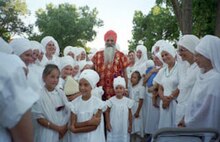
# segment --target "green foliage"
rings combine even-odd
[[[133,22],[133,28],[132,35],[133,33],[133,38],[130,42],[129,40],[130,45],[128,49],[133,50],[137,47],[138,41],[142,40],[149,51],[151,51],[151,49],[154,43],[158,40],[163,39],[171,41],[174,41],[179,35],[179,30],[177,24],[177,22],[175,16],[171,13],[169,9],[158,6],[154,6],[148,15],[144,15],[141,11],[136,11],[134,15]]]
[[[97,14],[98,14],[97,10],[95,9],[90,10],[88,6],[80,7],[78,8],[74,5],[70,5],[72,4],[64,3],[66,4],[61,4],[57,7],[52,4],[48,4],[46,8],[46,10],[40,9],[36,12],[37,17],[36,26],[39,28],[40,34],[36,34],[31,35],[31,38],[34,39],[40,40],[44,37],[49,35],[54,37],[58,42],[62,51],[65,47],[69,45],[74,46],[78,46],[85,47],[85,45],[87,41],[91,41],[95,38],[96,34],[94,27],[99,27],[103,25],[103,21],[97,18]]]
[[[32,30],[32,25],[25,26],[21,19],[21,16],[24,16],[28,13],[26,3],[22,0],[4,1],[1,0],[0,3],[0,36],[4,38],[5,40],[9,40],[11,36],[15,34],[30,33]]]

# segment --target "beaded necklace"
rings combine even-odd
[[[169,73],[168,65],[165,69],[165,75],[166,77],[170,77],[173,73],[176,67],[177,63],[175,61],[175,64],[170,71]]]

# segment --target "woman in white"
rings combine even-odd
[[[129,142],[130,140],[130,134],[132,130],[132,114],[131,109],[133,105],[134,102],[130,99],[124,96],[126,84],[125,81],[125,79],[119,76],[120,77],[115,78],[113,82],[114,90],[116,94],[116,95],[107,100],[107,105],[108,107],[105,114],[106,116],[106,120],[107,138],[107,142]]]
[[[147,54],[147,48],[143,45],[138,45],[136,48],[136,56],[135,61],[134,70],[138,70],[141,74],[141,75],[145,74],[146,69],[147,67],[146,68],[146,63],[148,59]]]
[[[48,36],[44,37],[41,41],[42,46],[43,45],[45,53],[41,62],[45,65],[48,64],[54,64],[59,66],[59,56],[58,58],[59,53],[58,50],[59,52],[59,47],[57,42],[54,38],[50,36]]]
[[[220,78],[220,40],[217,36],[207,35],[201,39],[199,44],[197,45],[195,51],[196,49],[195,61],[201,70],[202,72],[198,77],[193,88],[191,93],[192,97],[191,96],[189,104],[186,110],[185,116],[184,118],[179,125],[180,126],[190,127],[195,128],[213,128],[219,131],[220,132],[220,96],[220,90],[219,86]]]
[[[175,125],[176,105],[177,103],[175,97],[179,94],[173,91],[177,90],[176,89],[178,85],[178,69],[177,71],[178,66],[176,60],[176,51],[172,45],[166,42],[167,43],[164,43],[160,46],[161,56],[165,65],[158,73],[154,80],[158,85],[159,83],[158,92],[161,100],[160,105],[160,116],[158,128],[170,127],[174,127]]]
[[[60,72],[58,67],[56,65],[52,64],[47,64],[43,72],[43,80],[45,84],[41,91],[40,92],[40,98],[38,102],[33,106],[32,111],[33,117],[35,121],[36,119],[37,124],[35,130],[35,142],[51,142],[66,141],[68,135],[66,135],[67,129],[67,124],[69,120],[70,116],[70,112],[67,106],[66,106],[68,102],[66,97],[63,91],[55,86],[58,84]]]
[[[79,88],[81,95],[82,96],[78,97],[72,101],[69,105],[69,106],[71,110],[71,124],[70,129],[72,133],[71,137],[70,138],[71,141],[82,142],[105,142],[104,131],[104,120],[102,114],[106,109],[106,107],[105,103],[95,96],[94,97],[91,93],[92,89],[95,88],[99,80],[99,76],[98,73],[93,70],[84,70],[81,74],[79,80]]]
[[[184,36],[180,38],[179,42],[177,43],[178,47],[178,51],[180,56],[181,56],[182,61],[186,61],[188,64],[184,70],[184,72],[179,73],[179,83],[178,87],[179,91],[179,95],[177,99],[178,102],[176,110],[176,124],[178,124],[184,115],[185,113],[185,107],[188,106],[188,103],[192,89],[194,85],[198,74],[199,74],[200,70],[198,66],[195,62],[194,60],[195,48],[199,43],[200,40],[196,36],[192,35],[184,35]]]

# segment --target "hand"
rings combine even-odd
[[[107,131],[111,132],[112,128],[110,123],[106,123],[106,127]]]
[[[89,125],[93,125],[98,126],[99,125],[101,121],[101,117],[96,117],[94,114],[93,116],[89,121]]]
[[[157,103],[157,96],[153,96],[152,99],[152,103],[154,107],[159,108],[159,105]]]
[[[169,107],[170,101],[169,99],[165,99],[161,101],[163,101],[163,104],[162,105],[163,109],[167,109]]]
[[[131,133],[132,131],[132,125],[129,125],[128,128],[128,133]]]
[[[137,111],[134,115],[135,118],[138,118],[139,117],[139,113]]]
[[[59,135],[59,139],[63,138],[66,133],[68,129],[67,128],[67,124],[63,126],[59,126],[58,131]]]

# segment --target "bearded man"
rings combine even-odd
[[[98,52],[93,56],[92,61],[94,65],[94,68],[98,73],[100,77],[100,82],[99,80],[98,86],[102,86],[104,91],[103,100],[106,100],[115,95],[113,87],[113,81],[115,77],[121,76],[125,78],[127,83],[127,79],[126,68],[127,67],[129,63],[127,58],[123,53],[116,49],[117,33],[112,30],[108,30],[104,36],[105,45],[105,49],[101,51]]]

